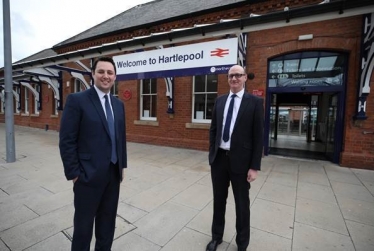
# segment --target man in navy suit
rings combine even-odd
[[[116,69],[112,58],[102,57],[95,61],[92,67],[92,74],[94,85],[89,89],[78,93],[70,94],[67,98],[61,120],[59,145],[66,178],[73,181],[74,201],[75,212],[74,217],[74,231],[71,251],[89,251],[93,232],[93,225],[95,222],[95,235],[96,239],[95,250],[100,251],[110,251],[113,242],[120,187],[120,183],[123,178],[123,168],[127,168],[125,113],[124,104],[118,99],[111,95],[110,90],[116,80]]]
[[[242,66],[236,65],[230,68],[228,75],[228,81],[230,88],[230,93],[217,98],[213,110],[210,132],[209,161],[211,168],[211,176],[212,180],[214,201],[213,210],[212,239],[207,246],[206,251],[215,251],[222,240],[224,232],[225,221],[226,201],[228,194],[228,189],[231,184],[235,201],[236,215],[236,242],[239,251],[244,251],[249,244],[250,234],[250,210],[249,195],[250,183],[256,179],[258,170],[260,170],[263,147],[263,120],[264,112],[262,99],[249,94],[244,91],[244,85],[247,79],[247,76]]]

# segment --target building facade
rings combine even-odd
[[[247,92],[264,98],[265,112],[265,122],[264,155],[277,154],[329,160],[342,166],[370,169],[374,169],[374,95],[369,91],[374,78],[374,4],[370,1],[273,0],[269,1],[207,1],[198,5],[199,1],[185,1],[159,0],[140,5],[59,44],[52,48],[15,63],[13,67],[14,112],[15,124],[59,131],[59,122],[67,95],[89,88],[91,84],[90,67],[92,60],[101,55],[113,56],[117,65],[118,77],[112,93],[125,102],[126,109],[127,139],[132,142],[136,142],[202,150],[208,150],[208,143],[211,111],[216,97],[228,92],[227,70],[231,65],[240,64],[246,68],[248,79],[245,88]],[[0,122],[4,122],[4,95],[1,93]],[[229,41],[234,41],[235,47]]]

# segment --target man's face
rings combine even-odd
[[[98,62],[97,63],[96,68],[94,72],[92,72],[92,76],[94,81],[95,86],[103,92],[108,94],[110,90],[113,85],[116,78],[116,76],[115,71],[113,66],[110,62],[100,61]]]
[[[245,74],[244,70],[242,67],[238,66],[234,66],[230,68],[228,75],[228,81],[230,88],[230,90],[234,93],[236,93],[240,91],[244,88],[244,83],[246,82],[247,78],[247,74]]]

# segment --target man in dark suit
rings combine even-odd
[[[120,183],[123,178],[123,168],[127,167],[125,115],[124,105],[121,101],[110,94],[110,90],[116,78],[116,69],[112,58],[102,57],[95,61],[92,68],[92,74],[94,85],[89,89],[78,93],[70,94],[67,98],[61,121],[59,146],[65,174],[67,180],[73,180],[74,202],[75,211],[74,218],[74,231],[72,243],[72,251],[89,251],[93,230],[93,225],[95,221],[95,235],[96,239],[95,250],[106,251],[111,250],[114,234],[120,187]]]
[[[260,170],[261,161],[263,150],[263,100],[244,91],[244,85],[247,79],[247,76],[242,66],[236,65],[230,68],[228,75],[228,81],[230,88],[230,93],[217,98],[213,110],[210,133],[209,162],[211,166],[211,176],[212,180],[214,201],[212,231],[212,240],[207,246],[206,251],[214,251],[221,242],[224,232],[225,221],[226,201],[228,194],[228,189],[231,183],[235,200],[236,216],[236,230],[237,232],[236,241],[239,251],[244,251],[249,244],[250,230],[250,210],[249,195],[250,183],[256,179],[258,170]]]

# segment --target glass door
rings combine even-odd
[[[326,119],[326,142],[325,140],[326,146],[326,157],[333,162],[335,150],[335,138],[337,114],[338,106],[338,94],[333,94],[329,96],[329,104],[328,111]]]

